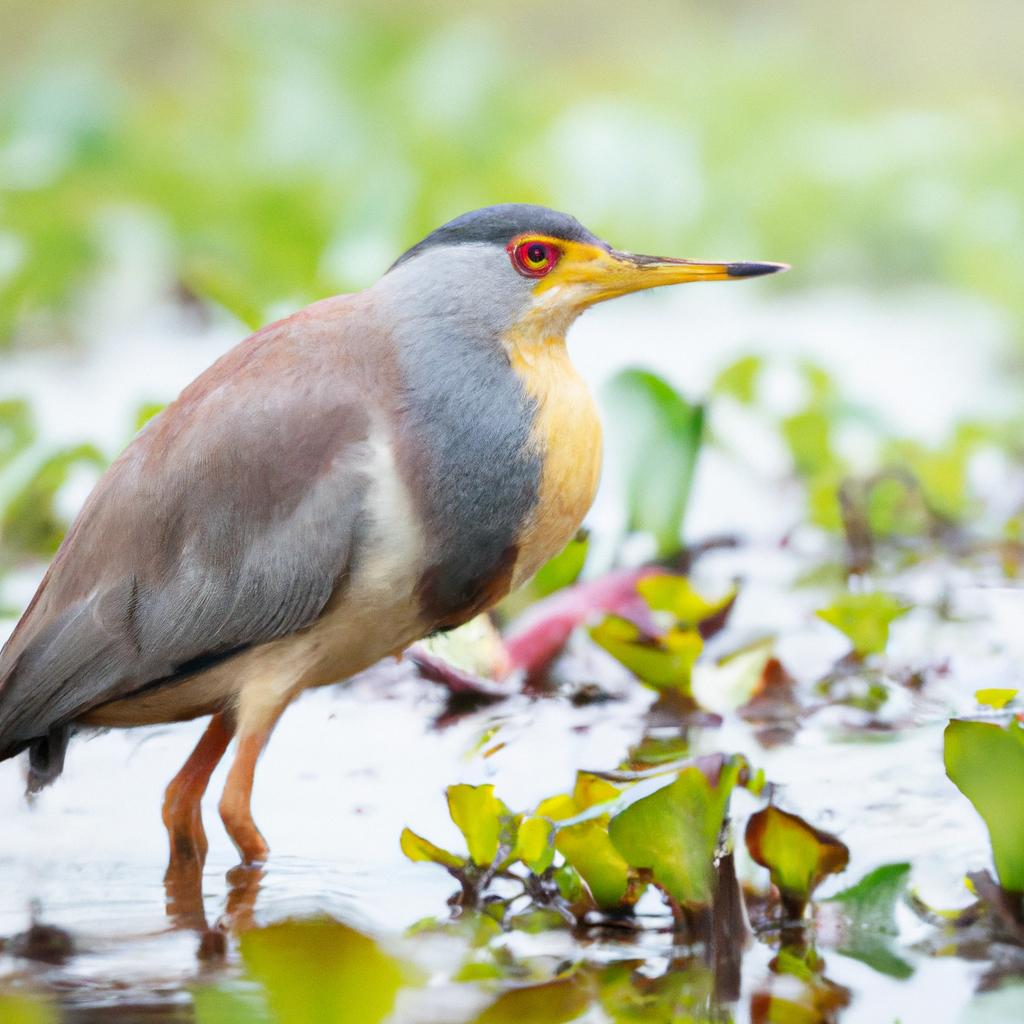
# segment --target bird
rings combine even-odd
[[[211,776],[233,741],[236,746],[218,808],[223,824],[245,865],[263,864],[270,851],[249,807],[257,761],[283,711],[303,691],[344,680],[426,636],[465,624],[525,582],[575,535],[596,494],[601,464],[601,427],[595,403],[567,353],[566,334],[578,316],[592,305],[637,291],[682,282],[743,279],[784,271],[785,264],[657,258],[616,250],[568,215],[540,206],[512,202],[465,213],[431,232],[363,291],[325,298],[256,332],[218,359],[140,431],[100,478],[60,546],[31,602],[0,653],[0,761],[28,750],[28,789],[37,791],[62,773],[69,737],[79,729],[125,728],[210,717],[198,744],[165,791],[162,810],[173,862],[203,859],[208,845],[199,807]]]

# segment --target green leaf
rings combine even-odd
[[[1024,893],[1024,728],[1014,719],[1005,729],[994,723],[952,720],[947,727],[944,736],[944,760],[947,774],[960,791],[971,801],[988,828],[996,872],[1003,888],[1012,893]]]
[[[560,553],[550,560],[536,573],[531,584],[537,599],[546,596],[574,583],[582,572],[589,550],[589,537],[583,530],[566,545]]]
[[[692,766],[682,770],[673,783],[637,801],[612,818],[609,834],[615,847],[633,868],[650,868],[655,881],[681,906],[703,906],[710,902],[713,890],[713,860],[730,796],[745,762],[740,758],[734,758],[724,764],[715,785],[699,767]]]
[[[404,828],[400,837],[400,843],[403,853],[411,860],[415,862],[434,862],[451,869],[460,869],[466,865],[465,859],[442,848],[415,833],[408,828]]]
[[[633,623],[615,615],[607,617],[590,631],[591,638],[646,684],[658,689],[674,689],[689,694],[692,669],[703,648],[703,641],[699,633],[692,629],[673,629],[658,637],[651,637],[645,634]]]
[[[194,988],[191,993],[195,1016],[196,1024],[272,1024],[269,1010],[262,991],[243,987],[237,984],[229,983],[218,986],[205,985]]]
[[[616,427],[611,455],[623,468],[627,505],[627,528],[632,532],[648,533],[654,537],[658,557],[667,557],[681,548],[681,532],[703,437],[704,408],[687,403],[666,381],[649,372],[632,369],[623,371],[610,381],[604,394],[610,418]]]
[[[769,806],[751,816],[744,834],[747,848],[755,862],[769,869],[773,883],[779,890],[790,911],[799,916],[813,891],[826,876],[843,871],[849,860],[849,850],[836,836],[814,828],[798,816]]]
[[[764,367],[764,358],[760,356],[748,355],[737,360],[721,371],[712,386],[712,393],[730,395],[746,406],[754,404],[757,385]]]
[[[592,985],[586,975],[578,972],[567,977],[540,984],[513,988],[503,993],[474,1020],[473,1024],[527,1024],[533,1022],[548,1024],[559,1024],[577,1019],[585,1013],[593,998]]]
[[[498,853],[499,843],[507,832],[512,821],[511,813],[504,803],[494,795],[494,785],[471,786],[462,784],[448,787],[447,796],[450,814],[453,821],[464,835],[471,859],[477,866],[487,866],[493,863]]]
[[[880,973],[902,979],[913,975],[913,967],[893,951],[891,941],[899,932],[895,919],[895,908],[905,892],[912,869],[910,863],[895,863],[881,866],[866,875],[854,885],[834,895],[828,902],[837,904],[842,910],[847,923],[842,938],[837,947],[840,952],[867,964]]]
[[[866,593],[844,593],[828,607],[817,610],[816,615],[845,634],[850,640],[856,653],[861,656],[882,653],[888,642],[890,624],[910,610],[910,606],[900,601],[892,595],[884,592]]]
[[[975,697],[978,703],[998,710],[1003,708],[1015,698],[1019,691],[1015,689],[995,688],[984,688],[975,691]]]
[[[373,940],[341,923],[327,918],[291,920],[244,932],[240,940],[242,959],[249,974],[264,986],[275,1019],[293,1024],[376,1024],[392,1011],[404,975],[400,963],[382,951]]]
[[[555,848],[555,834],[553,825],[546,817],[528,816],[520,820],[516,833],[516,844],[511,857],[522,861],[534,874],[542,874],[553,863]]]
[[[834,470],[841,463],[833,449],[831,438],[831,419],[824,409],[813,407],[783,419],[780,425],[782,435],[789,448],[798,472],[805,476],[814,476],[828,470]]]
[[[773,657],[773,641],[765,641],[735,653],[717,663],[704,662],[694,666],[692,674],[692,692],[695,699],[704,709],[719,713],[732,711],[748,703],[763,687],[766,670]]]
[[[736,590],[732,589],[719,599],[709,600],[695,590],[687,577],[665,573],[656,573],[639,579],[636,589],[653,611],[664,611],[672,614],[680,628],[694,628],[724,611],[736,599]]]
[[[600,816],[591,820],[557,828],[555,834],[555,847],[583,880],[596,903],[604,909],[614,909],[621,906],[629,888],[630,878],[629,865],[609,840],[607,816]],[[548,818],[555,822],[571,818],[603,800],[597,799],[599,793],[611,791],[608,799],[618,795],[618,790],[609,783],[604,783],[609,791],[602,791],[595,784],[602,781],[589,777],[594,782],[577,780],[576,792],[584,804],[577,803],[577,799],[566,795],[556,796],[541,802],[536,811],[537,816]]]
[[[57,1012],[49,1003],[20,995],[8,995],[0,994],[0,1020],[5,1024],[58,1024],[59,1018]]]

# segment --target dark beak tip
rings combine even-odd
[[[742,278],[763,276],[788,271],[791,267],[786,263],[765,262],[739,262],[726,265],[729,278]]]

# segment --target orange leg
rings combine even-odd
[[[163,805],[163,820],[169,835],[171,850],[171,866],[192,862],[203,863],[208,845],[201,817],[201,801],[212,774],[228,746],[233,731],[224,714],[218,713],[212,717],[206,730],[183,767],[167,787]]]
[[[251,865],[265,863],[270,849],[253,820],[251,809],[251,798],[256,765],[283,707],[269,720],[250,730],[240,729],[237,751],[226,782],[219,806],[220,814],[225,827],[241,856],[244,864]]]

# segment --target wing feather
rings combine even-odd
[[[315,621],[347,572],[359,534],[373,387],[364,370],[373,360],[353,357],[344,326],[353,318],[339,299],[262,331],[217,362],[141,433],[101,479],[59,551],[36,596],[0,656],[0,758],[42,740],[94,707],[125,696],[220,656],[294,632]]]

